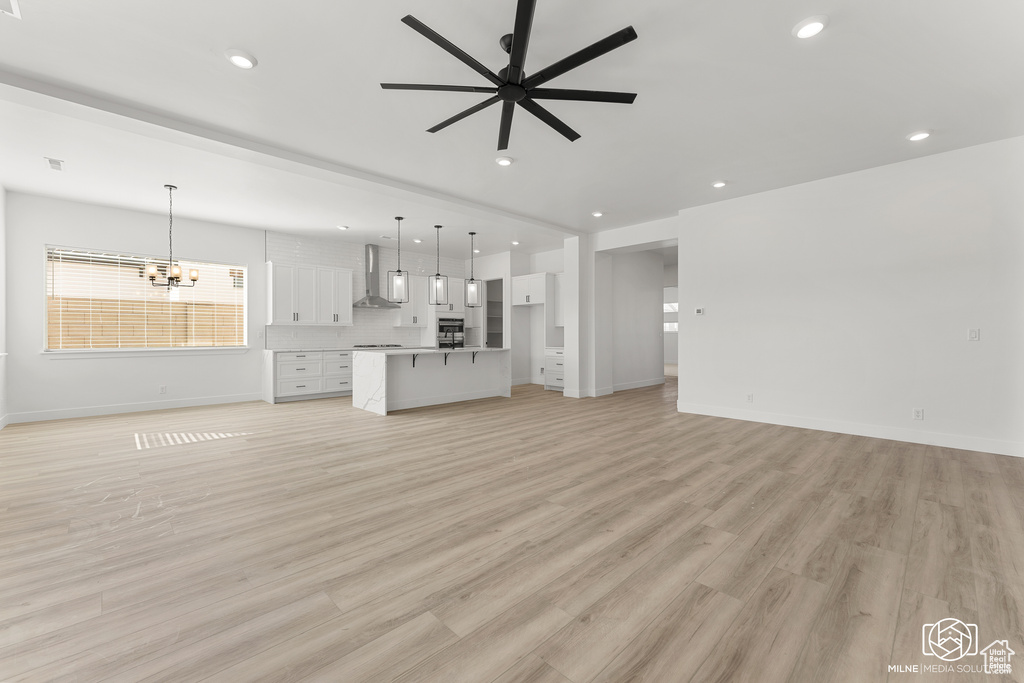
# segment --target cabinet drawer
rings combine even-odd
[[[352,391],[352,382],[351,377],[328,377],[323,380],[323,391],[325,392]]]
[[[545,356],[550,357],[554,357],[556,356],[560,358],[564,357],[564,348],[550,347],[545,348]]]
[[[321,379],[318,377],[313,378],[278,381],[277,386],[277,396],[284,396],[304,394],[321,393],[322,389]]]
[[[345,375],[351,377],[352,371],[352,365],[350,360],[345,360],[341,361],[326,361],[324,365],[324,376],[334,376]]]
[[[322,360],[323,356],[322,352],[316,351],[311,352],[279,352],[275,354],[275,360],[278,362],[296,361],[309,360],[318,361]]]
[[[560,388],[564,388],[564,378],[561,376],[551,375],[553,376],[546,376],[545,383],[547,386],[551,386]]]
[[[295,360],[295,361],[277,362],[277,379],[285,379],[311,377],[321,377],[323,370],[323,363],[319,360]]]
[[[330,363],[330,361],[351,361],[352,355],[352,351],[323,351],[323,357],[324,361]]]
[[[561,372],[564,370],[564,357],[558,356],[547,356],[545,362],[546,367]]]

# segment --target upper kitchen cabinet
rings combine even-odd
[[[352,325],[352,270],[268,263],[269,310],[267,320],[273,325]]]
[[[353,322],[353,297],[352,270],[318,267],[316,271],[317,287],[317,323],[327,325],[342,325],[351,326]]]
[[[401,309],[396,312],[396,322],[395,327],[406,327],[423,328],[427,327],[428,311],[428,282],[426,277],[411,275],[410,279],[411,283],[409,294],[409,302],[401,304]]]
[[[538,273],[534,274],[513,277],[512,288],[512,305],[533,305],[546,303],[549,293],[554,289],[554,276],[549,273]]]
[[[269,309],[267,319],[270,324],[315,324],[317,320],[317,269],[312,266],[296,266],[276,264],[267,262],[269,293],[268,299]]]

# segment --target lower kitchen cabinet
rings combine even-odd
[[[564,391],[564,348],[560,347],[547,347],[545,350],[545,389],[551,390]]]
[[[325,350],[321,351],[264,351],[264,366],[263,399],[271,404],[286,401],[347,395],[352,394],[352,352],[348,350]]]

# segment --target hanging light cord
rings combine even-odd
[[[474,264],[475,242],[475,233],[471,232],[471,276],[470,281],[474,281]]]
[[[170,275],[173,264],[173,188],[175,187],[168,185],[169,199],[169,252],[168,275]]]
[[[437,242],[436,241],[437,247],[437,271],[436,275],[440,277],[440,270],[439,239],[439,233],[442,226],[440,225],[435,225],[436,230]]]
[[[400,262],[401,256],[401,221],[404,219],[401,217],[395,217],[398,222],[398,265],[397,272],[401,272]]]

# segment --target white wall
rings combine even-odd
[[[184,257],[245,265],[248,269],[247,297],[248,305],[247,331],[250,348],[247,352],[164,352],[160,355],[78,354],[44,356],[45,322],[45,244],[159,255],[167,253],[167,216],[131,211],[10,192],[7,196],[7,281],[17,283],[6,298],[9,360],[7,382],[10,419],[14,422],[259,399],[260,391],[262,336],[265,308],[264,232],[175,217],[175,253]],[[167,394],[158,394],[158,385],[167,385]]]
[[[564,271],[564,252],[561,248],[555,250],[537,253],[529,255],[529,267],[531,273],[547,272],[554,273],[559,273]]]
[[[613,349],[612,372],[613,390],[618,391],[664,383],[663,316],[663,259],[659,253],[648,251],[630,253],[617,253],[612,256],[612,311]]]
[[[690,209],[678,216],[681,313],[679,410],[1024,456],[1024,191],[1024,138],[1016,138]],[[981,329],[981,341],[968,341],[968,328]],[[925,421],[912,420],[914,408],[925,408]],[[691,313],[698,305],[707,308],[702,318]]]
[[[8,423],[9,415],[7,393],[7,350],[6,319],[7,299],[6,276],[7,269],[6,258],[6,192],[3,186],[0,186],[0,430]]]

